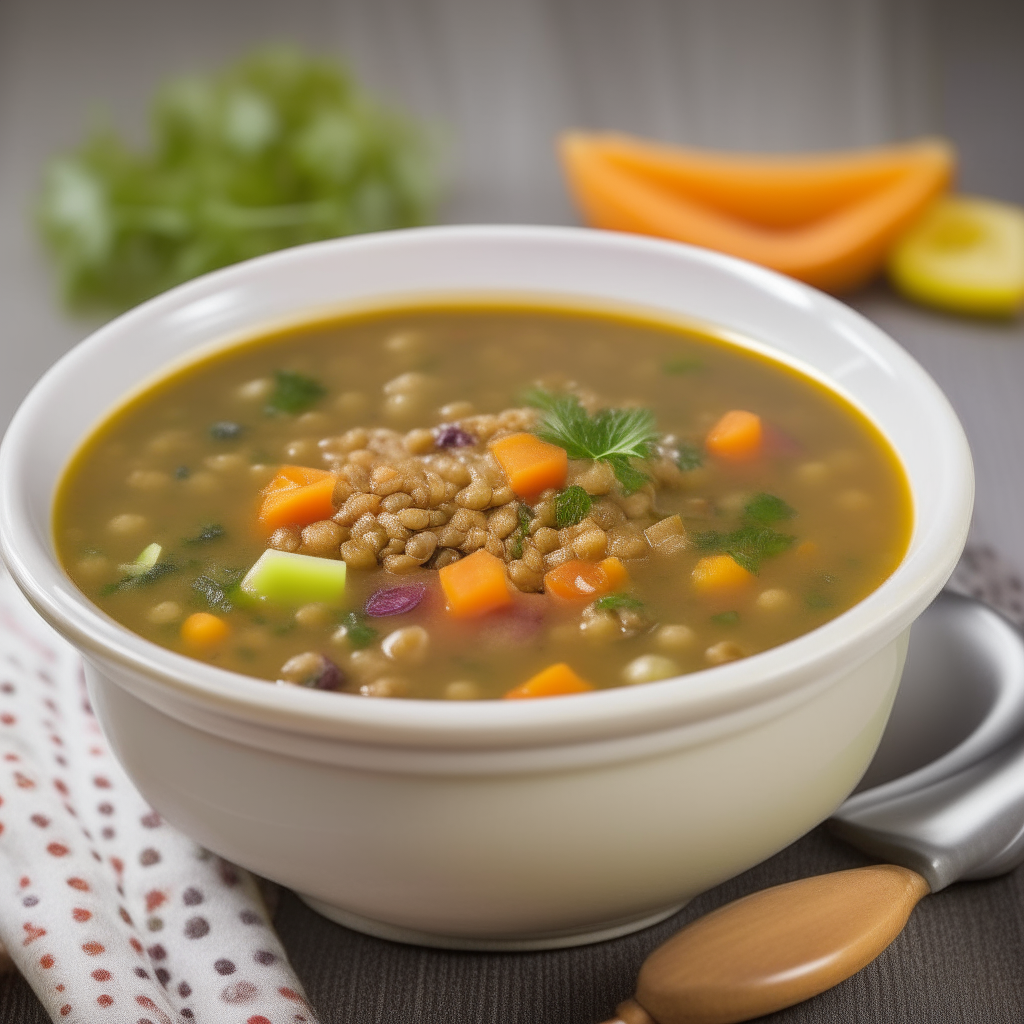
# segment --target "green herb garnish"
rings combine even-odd
[[[98,127],[77,150],[48,164],[38,211],[39,224],[56,262],[66,302],[77,308],[124,309],[199,274],[277,249],[327,238],[425,223],[433,200],[430,146],[414,125],[371,102],[335,60],[311,57],[294,48],[278,47],[257,51],[217,74],[173,79],[159,93],[152,108],[152,149],[145,153],[127,146],[110,127]]]
[[[696,547],[706,551],[716,551],[728,554],[740,565],[755,575],[759,573],[761,563],[764,559],[778,555],[787,550],[795,540],[794,536],[780,533],[769,528],[750,525],[745,525],[729,533],[714,531],[699,532],[693,535],[693,540]]]
[[[341,621],[341,625],[345,630],[345,635],[353,649],[361,649],[371,645],[378,635],[378,630],[367,624],[363,618],[353,611],[344,615]]]
[[[570,458],[604,461],[610,464],[625,493],[630,494],[640,489],[650,478],[631,465],[630,458],[645,459],[653,455],[653,446],[658,437],[653,412],[648,409],[605,409],[590,417],[575,396],[554,394],[540,389],[534,389],[525,396],[526,403],[542,409],[544,416],[536,432],[539,437],[566,450]]]
[[[739,621],[740,616],[738,612],[734,610],[719,613],[711,616],[711,621],[717,624],[729,626],[736,625]]]
[[[198,595],[202,597],[210,608],[223,612],[230,612],[236,607],[232,598],[244,574],[244,570],[212,568],[194,579],[191,585]]]
[[[216,524],[203,524],[196,536],[184,539],[183,543],[187,545],[194,545],[209,542],[220,538],[224,536],[226,532],[223,526]]]
[[[509,554],[514,560],[522,557],[525,538],[529,535],[529,530],[533,515],[532,509],[520,502],[517,509],[518,524],[516,529],[511,536]]]
[[[316,380],[298,373],[287,371],[275,371],[275,387],[266,404],[265,411],[268,415],[301,413],[309,409],[326,394],[326,389]]]
[[[641,611],[644,606],[641,600],[630,594],[620,592],[609,594],[597,599],[594,603],[595,608],[602,610],[613,611],[624,609],[635,611]]]
[[[763,526],[769,526],[775,523],[791,518],[796,515],[796,511],[781,498],[767,493],[758,493],[745,506],[743,512],[744,518],[750,523]]]
[[[148,585],[177,570],[177,566],[169,562],[158,562],[139,574],[128,574],[122,577],[118,582],[106,585],[100,591],[101,595],[106,596],[140,586]]]
[[[592,499],[585,489],[578,485],[572,485],[556,493],[555,508],[556,528],[562,528],[577,525],[585,519],[590,512],[592,505]]]
[[[704,368],[703,362],[698,359],[692,358],[678,358],[667,361],[663,367],[665,373],[680,375],[688,373]]]
[[[683,442],[679,446],[676,462],[679,469],[685,472],[695,470],[703,466],[704,461],[702,449],[698,445],[688,442]]]

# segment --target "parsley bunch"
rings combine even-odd
[[[625,493],[630,494],[640,489],[649,479],[647,475],[634,467],[629,460],[649,458],[653,453],[653,446],[658,438],[653,411],[644,408],[626,409],[603,409],[593,416],[589,415],[575,396],[555,394],[536,388],[525,396],[526,403],[542,410],[544,415],[536,433],[542,439],[565,449],[570,458],[603,461],[610,464]]]
[[[153,148],[148,152],[133,151],[109,128],[97,128],[75,152],[52,161],[46,170],[38,211],[39,224],[58,267],[65,299],[72,307],[120,310],[202,273],[274,250],[319,239],[420,224],[427,220],[433,193],[426,141],[417,127],[368,100],[340,65],[287,47],[257,51],[216,75],[171,80],[157,95],[152,112]]]

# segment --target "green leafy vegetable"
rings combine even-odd
[[[539,437],[566,450],[570,458],[604,461],[610,464],[626,494],[634,493],[650,479],[630,463],[631,458],[645,459],[653,455],[653,446],[658,437],[653,412],[648,409],[605,409],[590,417],[575,396],[554,394],[536,388],[525,396],[526,403],[541,409],[544,415],[536,432]]]
[[[231,612],[235,607],[233,596],[244,574],[243,570],[210,568],[206,573],[201,574],[194,579],[191,586],[210,608],[223,612]]]
[[[556,493],[555,506],[556,527],[561,528],[576,525],[586,518],[591,509],[592,499],[585,489],[578,485],[572,485]]]
[[[109,584],[101,588],[101,594],[104,596],[153,583],[170,573],[177,571],[177,566],[169,562],[158,562],[141,573],[125,575],[122,579],[115,583]]]
[[[642,610],[644,606],[641,600],[630,594],[619,592],[605,595],[594,602],[594,606],[598,609],[612,611],[623,609],[638,611]]]
[[[781,498],[767,493],[759,493],[748,502],[743,511],[744,517],[748,522],[759,525],[766,526],[791,518],[796,515],[796,511]]]
[[[263,253],[309,241],[424,223],[434,200],[429,147],[420,129],[369,100],[335,60],[311,57],[292,47],[259,50],[216,74],[171,80],[157,95],[152,110],[152,148],[146,153],[129,148],[110,127],[96,128],[76,151],[52,161],[46,170],[38,211],[41,229],[57,264],[65,298],[72,307],[121,310],[194,276]]]
[[[362,649],[372,644],[378,635],[378,630],[367,624],[361,616],[354,612],[348,612],[343,616],[341,624],[345,631],[345,635],[353,649]]]
[[[700,468],[704,464],[703,451],[698,445],[688,442],[683,442],[679,446],[676,462],[679,469],[685,472],[691,471]]]
[[[711,616],[711,620],[716,624],[729,626],[736,625],[739,621],[739,614],[736,610],[731,610],[720,613]]]
[[[759,573],[761,563],[764,559],[778,555],[787,550],[795,540],[794,536],[780,533],[769,528],[749,524],[729,533],[717,531],[700,532],[693,535],[693,542],[700,550],[721,552],[729,555],[740,565],[755,575]]]
[[[529,534],[529,530],[533,515],[532,509],[520,502],[517,511],[518,525],[510,539],[510,556],[514,559],[522,558],[524,540]]]
[[[287,371],[275,371],[275,387],[266,404],[265,411],[268,415],[301,413],[312,407],[317,401],[325,395],[326,391],[318,381],[298,373]]]
[[[193,537],[184,539],[183,543],[187,545],[193,545],[205,543],[218,539],[224,536],[226,532],[223,526],[216,524],[204,524],[197,535]]]

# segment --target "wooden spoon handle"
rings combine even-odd
[[[812,877],[764,890],[727,905],[689,924],[649,956],[640,970],[635,998],[617,1008],[618,1020],[627,1024],[731,1024],[764,1015],[814,996],[851,976],[879,955],[900,933],[914,907],[929,890],[926,880],[914,871],[893,865],[877,865]]]

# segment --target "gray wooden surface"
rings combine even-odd
[[[615,128],[696,145],[775,150],[857,145],[937,130],[960,145],[962,188],[1024,203],[1024,63],[1017,54],[1024,31],[1024,5],[1017,0],[505,0],[177,0],[0,0],[0,430],[36,377],[90,328],[59,313],[30,221],[40,166],[49,155],[75,143],[92,112],[104,108],[115,123],[142,139],[146,98],[159,81],[171,73],[214,66],[258,42],[283,39],[345,55],[368,85],[432,123],[446,156],[447,199],[443,216],[450,221],[574,222],[550,144],[561,127]],[[286,895],[277,914],[278,926],[324,1022],[588,1024],[603,1019],[625,995],[646,952],[695,914],[759,886],[860,862],[858,855],[817,831],[760,867],[698,899],[673,920],[640,935],[581,950],[520,956],[437,953],[367,939],[328,923]],[[870,967],[832,992],[770,1019],[782,1022],[1019,1022],[1024,1016],[1024,876],[1019,872],[1003,880],[955,887],[924,902],[897,943]],[[913,309],[879,284],[849,300],[902,343],[933,373],[962,418],[974,451],[978,483],[973,539],[993,546],[1010,565],[1024,566],[1020,510],[1024,505],[1024,324],[985,324]],[[24,982],[0,979],[0,1024],[30,1024],[45,1018]]]

